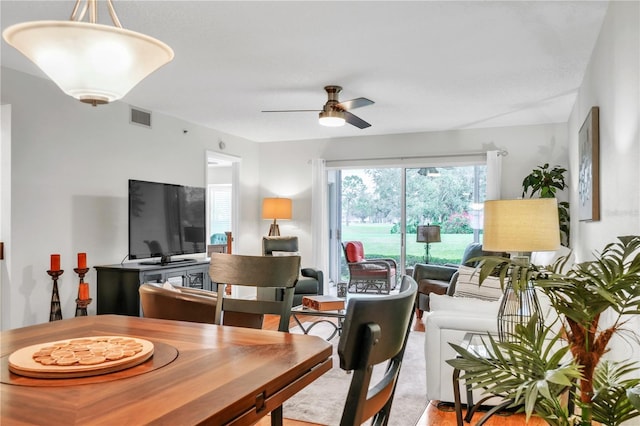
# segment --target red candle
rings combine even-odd
[[[88,283],[83,282],[79,284],[79,291],[78,298],[81,300],[88,300],[89,298],[89,288]]]
[[[86,269],[86,253],[79,253],[77,254],[78,262],[78,269]]]
[[[60,255],[58,254],[51,254],[50,266],[50,270],[53,271],[59,271],[60,269]]]

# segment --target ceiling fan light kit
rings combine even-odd
[[[348,123],[358,128],[363,129],[372,125],[348,111],[370,105],[375,102],[362,97],[343,102],[339,102],[338,95],[342,87],[334,85],[324,86],[328,96],[328,99],[319,114],[319,124],[329,127],[338,127]],[[319,110],[264,110],[261,112],[302,112],[317,111]]]
[[[111,0],[105,0],[114,26],[97,24],[97,0],[77,0],[69,21],[37,21],[18,24],[9,27],[3,33],[4,39],[33,62],[67,94],[81,101],[95,106],[121,99],[136,85],[151,73],[172,60],[174,56],[173,50],[166,44],[149,36],[122,28],[117,16]],[[86,14],[89,9],[89,22],[82,22]]]
[[[324,126],[331,127],[339,127],[345,124],[344,112],[337,110],[326,110],[328,111],[323,111],[319,113],[319,123]]]

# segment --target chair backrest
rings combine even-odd
[[[417,291],[417,284],[411,277],[405,275],[402,279],[400,293],[387,296],[358,298],[354,297],[349,300],[343,329],[338,346],[341,368],[348,371],[353,369],[353,375],[342,415],[341,426],[361,425],[366,420],[372,418],[372,425],[386,425],[410,329]],[[376,384],[370,386],[373,366],[388,360],[384,375]]]
[[[214,323],[217,301],[217,297],[216,293],[203,290],[181,288],[169,289],[150,284],[143,284],[139,287],[139,291],[143,313],[144,317],[153,318],[186,321],[204,323]]]
[[[349,241],[343,243],[343,247],[345,252],[345,257],[348,263],[359,262],[365,260],[365,257],[363,245],[361,241]]]
[[[273,254],[273,252],[299,252],[298,243],[298,237],[294,236],[284,236],[280,237],[270,236],[265,236],[262,240],[262,254],[268,256]]]
[[[279,331],[288,331],[293,297],[300,270],[300,256],[273,257],[269,256],[252,256],[212,253],[209,272],[211,280],[217,284],[218,302],[216,306],[215,323],[255,328],[261,328],[264,314],[280,315]],[[283,300],[279,301],[255,300],[235,298],[225,294],[224,288],[226,284],[237,286],[249,286],[259,288],[283,288]]]

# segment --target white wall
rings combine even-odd
[[[279,222],[281,235],[295,235],[299,237],[302,263],[311,258],[311,165],[309,159],[322,158],[329,160],[449,155],[474,152],[485,152],[492,149],[506,149],[508,154],[503,160],[502,198],[516,198],[521,196],[521,184],[523,179],[533,168],[546,162],[568,166],[568,143],[566,123],[545,125],[409,134],[307,141],[284,142],[260,144],[260,177],[262,196],[284,196],[293,198],[293,220]],[[388,164],[394,161],[378,161]]]
[[[597,222],[584,222],[574,223],[573,233],[578,259],[585,260],[590,259],[592,251],[601,249],[619,235],[640,235],[640,30],[640,2],[613,1],[610,5],[569,121],[570,152],[572,183],[572,205],[578,207],[578,131],[591,107],[600,106],[600,204],[601,220]]]
[[[591,260],[593,251],[602,249],[605,244],[613,242],[618,235],[640,235],[640,18],[640,2],[611,2],[569,122],[570,158],[572,181],[572,205],[577,209],[578,131],[591,107],[600,106],[600,179],[601,197],[600,204],[601,220],[597,222],[573,222],[572,237],[578,260]],[[633,359],[640,363],[640,345],[627,335],[626,338],[615,337],[611,343],[612,352],[609,356],[617,360]],[[631,330],[637,334],[640,329],[640,315],[634,315],[625,326],[625,330]],[[614,315],[606,315],[603,321],[610,321]],[[636,376],[640,377],[640,372],[636,372]]]
[[[242,192],[247,196],[240,206],[251,214],[241,214],[241,227],[250,235],[256,233],[257,189],[257,159],[255,143],[191,124],[154,112],[152,129],[129,124],[129,106],[122,102],[96,107],[83,104],[63,94],[52,82],[2,68],[2,104],[10,104],[12,109],[11,246],[4,249],[10,255],[9,276],[3,277],[2,328],[7,329],[48,321],[52,284],[47,272],[50,253],[61,253],[61,268],[65,270],[59,282],[63,318],[74,316],[78,278],[74,271],[77,252],[86,252],[89,266],[118,263],[126,257],[128,244],[127,213],[127,182],[129,178],[199,186],[206,186],[206,151],[218,151],[218,140],[224,139],[227,147],[225,153],[242,156]],[[84,279],[90,283],[90,291],[95,297],[95,269]],[[88,307],[89,314],[95,314],[96,301]]]
[[[15,244],[5,249],[11,255],[8,282],[3,282],[3,330],[48,321],[52,283],[46,273],[50,253],[60,253],[65,272],[59,283],[64,318],[74,316],[78,278],[73,272],[77,252],[87,252],[89,266],[119,263],[127,255],[127,180],[131,178],[194,185],[205,185],[206,150],[216,151],[219,140],[224,139],[227,147],[224,153],[241,157],[239,227],[241,231],[233,237],[239,253],[260,254],[260,236],[267,234],[268,223],[260,218],[260,200],[265,196],[276,195],[293,197],[294,220],[280,223],[281,233],[300,236],[303,264],[311,258],[311,158],[337,159],[444,154],[485,150],[498,147],[510,151],[505,159],[503,193],[510,197],[518,197],[523,173],[544,162],[567,165],[567,140],[565,124],[344,139],[258,144],[157,113],[153,114],[153,129],[128,124],[129,106],[120,102],[94,108],[80,103],[62,93],[53,83],[8,69],[2,69],[2,103],[12,105],[12,240]],[[86,280],[95,296],[95,271],[91,270]],[[89,306],[89,314],[96,313],[94,303]]]
[[[8,286],[9,280],[9,266],[8,259],[11,257],[8,249],[12,245],[11,234],[11,229],[10,225],[11,221],[10,199],[11,193],[11,105],[1,105],[0,130],[0,193],[3,195],[0,198],[0,240],[8,250],[4,250],[4,259],[0,259],[0,307],[2,306],[4,294],[8,294],[5,286]],[[8,316],[4,309],[0,313],[0,324],[8,320]]]

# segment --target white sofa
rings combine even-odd
[[[427,398],[431,400],[450,403],[454,401],[452,379],[453,369],[445,360],[456,358],[456,352],[448,343],[460,344],[467,333],[490,334],[497,335],[497,313],[501,301],[491,301],[476,299],[468,297],[454,297],[446,295],[438,295],[432,294],[430,302],[431,311],[425,314],[425,350],[427,393]],[[560,256],[570,254],[569,250],[563,247],[556,252],[548,253],[544,252],[531,254],[532,263],[538,265],[550,265]],[[556,318],[546,297],[542,294],[538,293],[541,306],[546,323],[552,323]],[[496,398],[487,401],[485,405],[495,405],[502,401]],[[481,400],[481,391],[474,391],[474,402]],[[466,403],[466,393],[462,389],[461,396],[462,403]],[[566,267],[573,263],[571,258]]]
[[[491,333],[497,336],[497,314],[500,301],[486,301],[469,298],[460,298],[444,295],[431,294],[430,310],[425,316],[425,350],[427,390],[427,399],[450,403],[454,402],[452,378],[453,369],[445,360],[456,358],[456,353],[448,342],[460,344],[467,333],[473,332],[481,334]],[[474,391],[474,401],[478,401],[480,397],[480,391]],[[462,402],[466,404],[466,392],[461,393]]]

